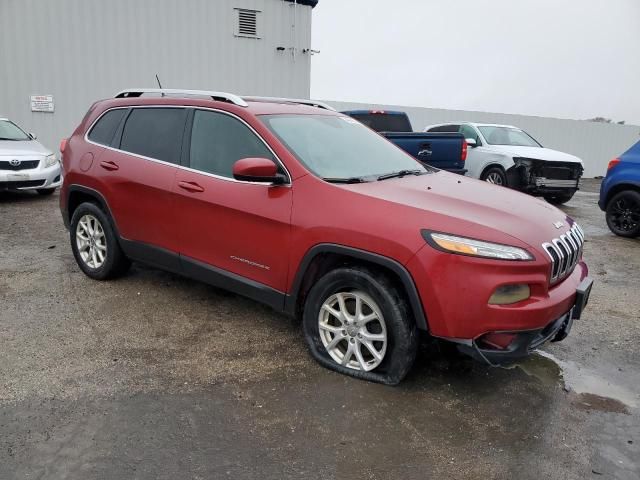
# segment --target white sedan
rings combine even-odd
[[[14,123],[5,118],[0,118],[0,190],[34,190],[43,195],[51,195],[61,183],[62,173],[60,162],[55,154],[36,141],[35,135],[27,133]]]
[[[463,122],[453,122],[445,124],[432,125],[425,128],[424,132],[458,132],[465,136],[469,148],[466,162],[467,176],[484,180],[488,182],[513,188],[537,196],[542,196],[551,203],[561,204],[570,200],[577,189],[584,169],[581,159],[569,154],[546,148],[524,131],[514,126]]]

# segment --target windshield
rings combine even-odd
[[[337,179],[373,177],[405,170],[416,170],[423,174],[428,171],[419,162],[382,137],[353,119],[345,116],[309,115],[265,115],[260,117],[263,122],[289,149],[306,167],[319,177]]]
[[[532,147],[542,147],[539,143],[529,135],[523,131],[515,128],[495,126],[481,126],[478,127],[488,144],[495,145],[525,146]]]
[[[30,140],[30,137],[15,124],[7,120],[0,120],[0,140],[22,141],[26,140]]]

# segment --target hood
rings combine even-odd
[[[399,205],[396,213],[410,222],[417,223],[416,227],[517,246],[527,246],[539,249],[542,243],[547,242],[568,230],[574,221],[563,212],[545,201],[513,190],[462,176],[440,171],[436,173],[418,176],[410,176],[360,184],[344,185],[352,191]],[[556,221],[564,224],[559,229],[554,225]],[[408,206],[413,208],[404,211]]]
[[[0,141],[0,157],[36,157],[45,156],[53,153],[35,140],[31,140],[29,141]]]
[[[539,147],[500,145],[488,145],[489,148],[494,151],[507,154],[516,157],[520,157],[547,161],[572,162],[582,163],[581,159],[573,155],[547,148]]]

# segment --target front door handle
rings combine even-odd
[[[179,187],[190,192],[204,192],[204,188],[194,182],[180,181],[179,180],[178,185]]]
[[[115,163],[111,161],[101,161],[100,163],[101,167],[105,169],[110,171],[114,171],[119,169],[119,166]]]

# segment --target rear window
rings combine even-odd
[[[349,114],[349,115],[375,131],[380,132],[411,132],[412,128],[408,118],[405,114],[393,114],[375,113],[355,114]]]
[[[114,110],[110,110],[100,117],[89,133],[88,138],[93,142],[103,145],[110,145],[114,137],[116,130],[118,127],[127,110],[125,109],[116,109]]]
[[[433,133],[457,133],[459,130],[460,125],[444,125],[435,127],[429,129],[428,132]]]
[[[172,163],[179,163],[187,110],[182,108],[138,108],[133,110],[127,119],[124,128],[120,145],[121,150]]]

